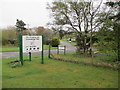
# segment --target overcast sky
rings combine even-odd
[[[46,22],[47,23],[50,21],[49,12],[46,8],[48,6],[46,5],[48,1],[49,3],[53,0],[0,0],[0,28],[2,28],[10,26],[14,26],[16,23],[16,19],[18,19],[22,20],[27,24],[29,24],[29,27],[44,26],[46,26]]]
[[[14,26],[16,23],[16,19],[22,20],[28,25],[29,23],[29,27],[33,28],[32,27],[42,26],[46,27],[46,24],[51,20],[50,17],[49,10],[46,9],[47,5],[47,3],[50,3],[54,0],[0,0],[0,28],[4,28],[10,26]],[[105,1],[107,0],[102,0]],[[99,3],[99,0],[98,1]]]

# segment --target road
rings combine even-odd
[[[19,57],[19,52],[0,52],[0,56],[2,56],[2,59],[7,58],[15,57]],[[76,51],[76,47],[68,43],[61,41],[61,45],[65,45],[66,47],[66,52],[75,52]],[[53,54],[56,54],[57,53],[57,49],[55,49],[51,50],[52,55]],[[35,52],[33,53],[31,54],[33,55],[41,55],[41,52]],[[48,54],[48,50],[44,50],[44,55],[47,55]],[[28,53],[25,53],[22,55],[27,56],[28,56]],[[63,50],[60,50],[60,53],[63,53]]]

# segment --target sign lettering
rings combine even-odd
[[[42,51],[42,36],[24,36],[22,37],[23,41],[22,39],[23,50],[24,54],[26,52],[37,52]]]

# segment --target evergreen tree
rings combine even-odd
[[[26,24],[21,20],[17,19],[16,26],[15,24],[17,32],[19,32],[19,34],[22,34],[22,31],[26,29],[25,26]]]

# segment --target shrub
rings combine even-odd
[[[52,48],[53,47],[58,47],[59,44],[60,46],[60,39],[57,37],[53,37],[51,41]]]
[[[10,42],[12,41],[16,41],[17,40],[17,36],[15,28],[9,28],[1,30],[2,34],[1,41],[3,46],[4,45],[9,45],[9,44],[13,45],[13,43]],[[14,42],[14,45],[15,45],[16,42]]]

